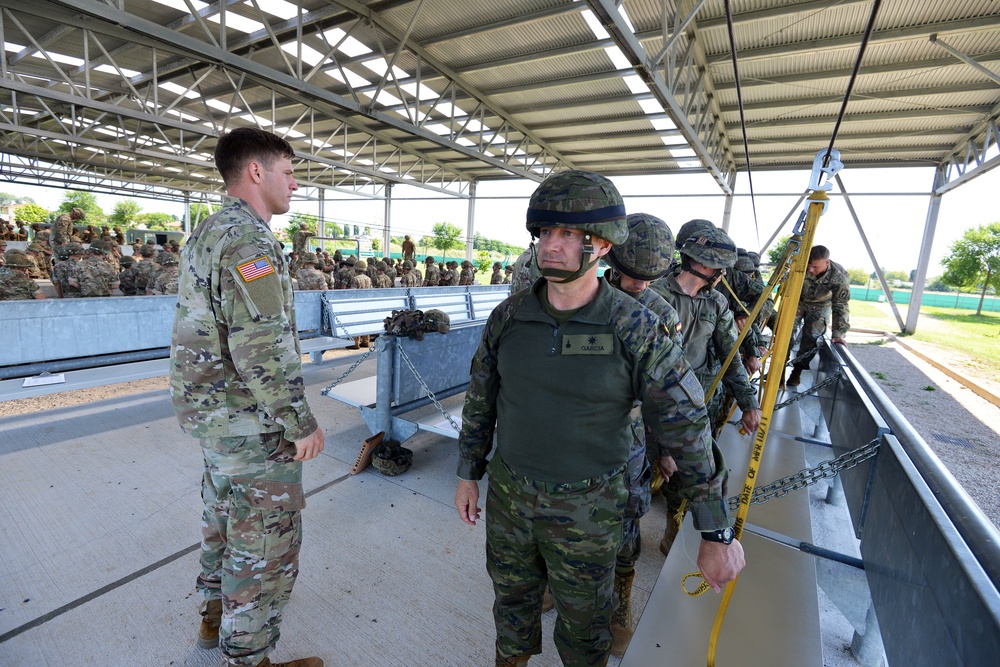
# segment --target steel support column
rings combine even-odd
[[[733,202],[733,197],[732,193],[727,193],[725,197],[725,202],[721,228],[728,233],[730,228],[730,224]]]
[[[838,173],[835,177],[837,184],[844,196],[844,200],[860,234],[861,238],[871,260],[885,296],[889,303],[901,331],[904,330],[904,324],[897,305],[895,302],[886,280],[884,274],[865,233],[842,180]]]
[[[474,223],[477,181],[471,179],[469,186],[468,210],[466,235],[467,239],[466,246],[466,259],[473,262],[473,242],[475,227]]]
[[[383,256],[391,256],[390,249],[391,212],[392,194],[392,184],[388,183],[385,188],[383,232],[383,248],[384,252]]]
[[[947,165],[940,165],[936,171],[923,235],[905,325],[903,332],[909,334],[915,333],[931,253],[942,196],[939,190],[947,180]]]

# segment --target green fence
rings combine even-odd
[[[921,301],[922,306],[930,306],[974,310],[978,309],[980,298],[978,294],[958,293],[924,292]],[[862,301],[886,301],[885,296],[879,286],[866,287],[851,286],[851,300]],[[988,295],[983,301],[982,312],[1000,312],[1000,299]],[[909,304],[911,296],[911,290],[891,290],[894,301],[898,304]]]

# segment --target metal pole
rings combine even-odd
[[[474,224],[477,181],[471,180],[469,189],[470,195],[468,201],[467,238],[465,258],[471,262],[473,259],[473,243],[475,223]]]
[[[875,272],[880,282],[883,292],[886,296],[901,331],[904,329],[904,324],[896,303],[872,248],[865,233],[841,178],[838,173],[835,177],[837,183],[841,191],[844,195],[844,200],[853,219],[857,227],[862,240],[872,262],[875,268]]]
[[[386,183],[385,207],[384,214],[383,239],[383,256],[390,256],[390,239],[391,217],[392,183]]]
[[[945,182],[947,166],[939,165],[935,173],[934,185],[932,189],[924,232],[919,253],[918,262],[905,324],[904,333],[911,334],[915,332],[925,284],[941,201],[942,195],[938,194],[938,190]]]
[[[324,188],[320,188],[318,194],[318,216],[319,222],[317,232],[320,237],[326,237],[330,236],[327,232],[327,223],[325,215],[325,194],[326,190]],[[322,241],[321,246],[323,250],[326,250],[326,241]]]
[[[727,194],[725,200],[724,212],[722,222],[722,230],[728,233],[730,228],[730,224],[733,202],[733,198],[732,194]]]

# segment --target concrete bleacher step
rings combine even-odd
[[[748,563],[736,583],[717,646],[717,665],[743,664],[776,667],[819,667],[823,666],[816,571],[813,557],[745,531],[741,539]],[[681,577],[698,569],[696,563],[701,538],[688,516],[653,588],[620,667],[648,667],[652,665],[695,667],[705,666],[710,634],[722,596],[711,591],[697,598],[688,597],[681,588]],[[778,434],[800,434],[799,411],[793,406],[775,413],[765,448],[757,486],[807,468],[802,444]],[[808,495],[804,492],[793,492],[782,498],[751,506],[747,522],[804,542],[813,542]],[[730,469],[729,496],[742,488],[753,440],[729,426],[719,440]],[[691,590],[702,580],[687,581]]]

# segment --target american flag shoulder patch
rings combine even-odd
[[[275,272],[272,264],[266,256],[261,256],[237,266],[237,270],[245,282],[250,282],[257,279],[274,273]]]

